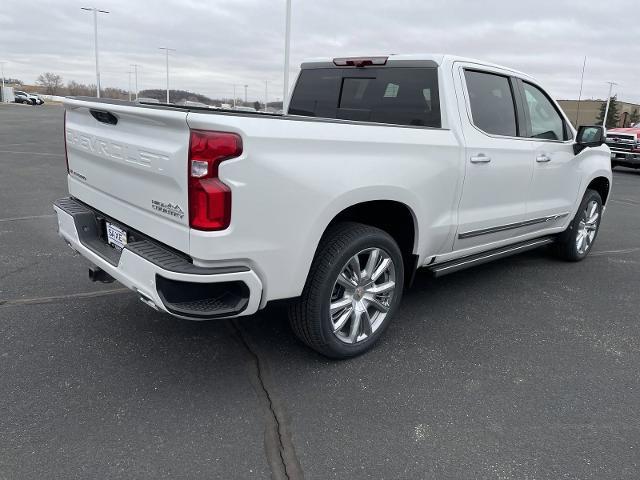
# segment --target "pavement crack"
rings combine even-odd
[[[287,479],[292,480],[302,480],[304,476],[301,466],[295,452],[284,407],[271,390],[270,385],[272,384],[266,363],[262,360],[245,335],[236,320],[231,320],[229,324],[231,329],[252,360],[254,371],[251,380],[254,388],[265,404],[266,415],[265,438],[265,451],[272,473],[272,479],[277,480]]]

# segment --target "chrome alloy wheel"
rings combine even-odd
[[[584,255],[591,248],[597,232],[598,226],[598,220],[600,216],[600,209],[598,204],[595,200],[591,200],[583,211],[578,225],[576,239],[576,247],[577,251],[580,255]]]
[[[373,334],[383,323],[388,312],[395,292],[396,282],[395,266],[391,257],[387,252],[379,248],[370,248],[361,251],[349,259],[340,272],[332,290],[329,309],[333,333],[341,342],[353,344],[363,341]]]

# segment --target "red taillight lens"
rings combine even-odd
[[[69,168],[68,152],[67,147],[66,123],[67,116],[67,112],[66,109],[64,113],[63,130],[64,139],[65,153],[65,157],[67,172],[70,173]]]
[[[229,226],[231,217],[231,190],[218,177],[218,166],[222,161],[240,156],[242,152],[242,141],[240,136],[235,133],[191,130],[188,171],[189,181],[189,216],[191,228],[208,231],[223,230]]]

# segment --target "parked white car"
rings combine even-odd
[[[532,77],[511,69],[464,58],[436,55],[396,55],[387,57],[321,59],[303,63],[287,114],[280,116],[162,106],[131,105],[103,100],[66,99],[66,133],[69,197],[55,202],[60,234],[72,248],[92,262],[91,278],[101,281],[117,280],[136,292],[148,306],[185,319],[209,319],[251,315],[273,300],[291,299],[290,316],[293,330],[305,343],[328,357],[345,358],[365,352],[376,342],[398,310],[402,293],[420,267],[438,276],[551,243],[560,257],[575,262],[586,257],[595,241],[611,186],[610,156],[601,127],[582,127],[577,134],[558,105]]]

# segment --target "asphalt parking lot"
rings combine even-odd
[[[329,362],[298,343],[287,325],[285,308],[277,304],[248,319],[202,323],[183,322],[154,312],[117,284],[99,285],[88,281],[87,264],[58,239],[51,203],[66,194],[62,110],[60,106],[26,107],[9,105],[0,107],[0,479],[93,478],[210,478],[405,479],[637,479],[640,472],[640,171],[617,169],[614,175],[613,193],[592,256],[578,264],[558,262],[543,249],[435,280],[422,273],[406,296],[398,317],[373,352],[348,362]]]

